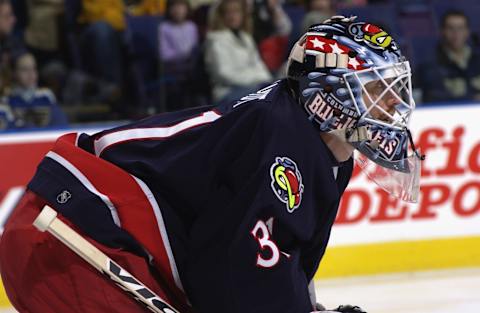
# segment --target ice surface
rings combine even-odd
[[[316,282],[317,299],[328,308],[333,308],[341,304],[352,304],[359,305],[369,313],[480,313],[480,268],[466,269],[413,273],[364,277],[356,278],[320,280]],[[0,309],[0,313],[16,313],[14,309]]]

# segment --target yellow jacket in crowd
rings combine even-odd
[[[124,30],[126,26],[125,17],[127,10],[122,0],[104,0],[100,1],[96,0],[83,0],[82,3],[83,8],[82,13],[79,19],[79,22],[88,24],[100,21],[104,21],[108,23],[116,30],[120,31]],[[134,15],[159,15],[164,13],[165,9],[165,0],[143,0],[139,3],[128,10]]]

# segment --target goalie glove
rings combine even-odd
[[[368,313],[365,311],[358,306],[346,305],[340,305],[339,307],[334,310],[335,311],[345,313]]]
[[[346,313],[367,313],[359,307],[358,306],[346,305],[340,305],[339,307],[333,310],[329,310],[315,311],[310,313],[339,313],[337,312]]]
[[[322,304],[318,303],[317,302],[314,306],[315,312],[321,312],[326,310],[326,309]]]

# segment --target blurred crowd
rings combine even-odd
[[[283,76],[285,63],[290,47],[310,25],[318,23],[335,14],[357,15],[362,19],[377,23],[394,36],[413,65],[415,94],[419,103],[433,102],[440,103],[480,100],[480,66],[478,33],[480,25],[476,18],[480,12],[480,1],[470,0],[339,0],[0,0],[0,130],[27,129],[43,127],[62,127],[75,123],[136,119],[151,114],[203,105],[216,104],[237,98]]]

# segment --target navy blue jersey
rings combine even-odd
[[[123,248],[152,259],[165,257],[170,265],[176,285],[184,292],[195,309],[200,313],[229,312],[290,312],[306,313],[313,311],[307,287],[318,267],[325,250],[341,196],[349,181],[353,166],[352,160],[339,164],[321,139],[319,132],[307,118],[306,114],[287,91],[286,81],[279,82],[232,104],[216,107],[206,107],[159,115],[90,136],[83,134],[72,140],[74,148],[57,147],[42,162],[29,188],[48,199],[61,213],[94,239],[110,246]],[[152,218],[157,222],[163,250],[157,253],[145,234],[149,226],[148,214],[138,202],[152,208]],[[107,184],[115,178],[119,191],[115,192]],[[144,191],[145,199],[130,195],[138,189]],[[143,221],[133,222],[139,215],[146,216]],[[82,152],[73,153],[76,148]]]

